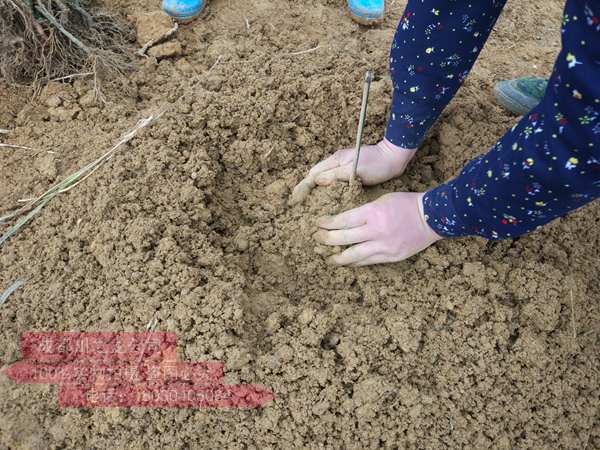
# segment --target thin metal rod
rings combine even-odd
[[[357,132],[356,145],[355,149],[356,149],[355,157],[353,167],[352,180],[356,180],[361,147],[362,143],[363,132],[365,124],[367,109],[368,100],[371,82],[373,81],[373,74],[371,71],[367,71],[364,78],[363,92],[361,109],[358,128]]]

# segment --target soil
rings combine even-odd
[[[311,237],[314,218],[354,206],[393,190],[425,190],[453,176],[469,159],[485,150],[517,120],[493,103],[494,82],[512,76],[548,74],[560,46],[561,0],[510,1],[477,65],[403,177],[355,195],[343,183],[314,191],[303,205],[288,207],[290,189],[313,164],[339,148],[352,146],[360,105],[362,73],[369,67],[378,74],[372,90],[365,142],[375,142],[383,131],[391,92],[386,68],[389,45],[405,2],[391,0],[386,21],[372,30],[353,24],[344,11],[344,0],[260,0],[254,1],[214,0],[204,18],[180,27],[174,39],[180,44],[170,58],[140,58],[139,69],[126,78],[105,84],[106,103],[95,99],[93,81],[83,78],[67,84],[53,83],[36,99],[23,87],[0,87],[0,127],[13,130],[1,140],[37,149],[0,149],[2,213],[103,154],[141,118],[165,106],[168,111],[86,181],[52,201],[30,224],[0,249],[0,289],[23,277],[29,280],[0,307],[0,365],[19,360],[19,336],[26,331],[142,331],[151,318],[158,319],[158,330],[178,333],[180,359],[224,361],[227,383],[261,383],[275,393],[275,401],[258,410],[60,409],[55,386],[17,385],[0,375],[0,447],[18,449],[57,448],[362,448],[393,447],[405,449],[600,449],[600,316],[598,305],[600,203],[593,204],[520,239],[490,243],[476,238],[443,241],[405,262],[359,269],[329,267]],[[130,18],[158,10],[158,1],[105,0],[105,6]]]

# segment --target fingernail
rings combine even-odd
[[[315,253],[323,257],[323,258],[327,258],[339,252],[336,248],[337,247],[332,247],[325,245],[321,244],[317,244],[314,249]]]
[[[332,216],[322,216],[316,220],[316,224],[318,227],[322,227],[326,226],[327,222],[331,219]]]
[[[291,206],[300,203],[305,200],[305,199],[309,194],[312,188],[312,185],[303,181],[300,183],[293,189],[292,194],[288,203]]]
[[[339,266],[339,265],[336,259],[336,255],[333,255],[326,259],[327,264],[330,265],[335,266]]]
[[[322,244],[324,244],[324,235],[323,237],[324,232],[323,230],[319,230],[313,234],[313,239]]]
[[[328,176],[325,176],[321,174],[316,177],[314,181],[317,185],[326,185],[330,184],[330,181]]]

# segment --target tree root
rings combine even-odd
[[[90,9],[84,0],[0,0],[0,76],[10,83],[27,82],[42,85],[53,79],[64,77],[77,72],[93,72],[96,83],[106,75],[122,74],[134,66],[133,58],[126,45],[133,40],[134,35],[131,28],[115,17],[96,9]]]

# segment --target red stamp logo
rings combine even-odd
[[[59,406],[68,408],[129,407],[164,408],[258,408],[273,400],[273,393],[258,385],[223,385],[223,363],[216,361],[182,362],[176,359],[177,336],[173,333],[157,332],[80,333],[76,332],[53,333],[49,332],[26,332],[21,337],[22,360],[5,369],[6,375],[15,382],[22,384],[57,384],[59,388]]]

